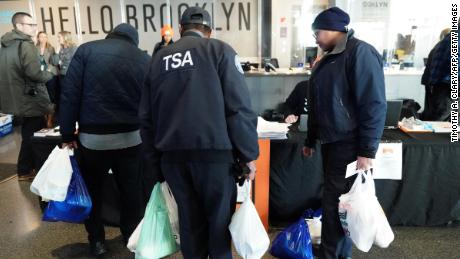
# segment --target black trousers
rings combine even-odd
[[[431,85],[425,86],[425,105],[424,110],[421,115],[423,120],[428,121],[450,121],[451,109],[452,100],[450,95],[451,91],[450,84],[439,84],[435,85]]]
[[[197,259],[206,258],[217,259],[232,258],[231,247],[231,237],[228,229],[236,204],[236,185],[232,171],[232,167],[230,163],[210,163],[196,162],[174,163],[162,162],[161,168],[165,178],[169,185],[177,203],[179,212],[181,250],[185,259]]]
[[[17,165],[17,170],[18,176],[26,175],[31,173],[32,169],[38,169],[35,165],[35,159],[32,147],[31,138],[35,132],[40,130],[46,127],[46,122],[44,116],[40,116],[36,117],[22,117],[21,135],[22,139]]]
[[[108,150],[102,151],[87,149],[80,144],[79,150],[78,148],[81,171],[92,200],[92,210],[90,216],[85,222],[85,226],[88,233],[88,238],[90,242],[105,241],[105,236],[104,225],[101,216],[101,211],[103,199],[103,195],[102,191],[105,178],[108,174],[109,169],[112,169],[116,183],[120,192],[120,230],[126,243],[141,220],[145,209],[143,200],[140,164],[140,145],[124,149],[116,150]]]
[[[357,159],[357,141],[344,141],[326,144],[321,146],[323,160],[324,178],[324,187],[322,203],[323,210],[322,221],[321,246],[322,254],[322,258],[336,258],[351,257],[352,253],[352,243],[351,239],[345,236],[339,219],[338,210],[339,196],[349,191],[356,177],[356,176],[345,178],[347,165]]]

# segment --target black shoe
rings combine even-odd
[[[90,243],[90,246],[91,254],[95,256],[99,256],[106,253],[107,251],[107,250],[104,243],[99,241],[98,242]]]

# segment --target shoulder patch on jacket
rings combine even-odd
[[[244,74],[244,72],[240,62],[239,57],[238,55],[235,55],[235,65],[238,71],[242,74]]]

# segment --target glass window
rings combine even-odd
[[[329,7],[331,1],[327,0],[287,0],[283,1],[272,1],[272,56],[278,59],[280,67],[296,67],[305,65],[307,50],[312,48],[316,50],[316,45],[311,28],[312,23],[317,14]]]
[[[284,0],[284,1],[272,1],[272,57],[277,57],[281,67],[295,67],[305,65],[309,50],[316,46],[311,29],[311,24],[318,13],[331,6],[338,6],[349,14],[351,18],[350,28],[354,29],[357,37],[373,45],[389,62],[402,63],[406,66],[420,69],[424,68],[424,59],[438,41],[441,31],[450,25],[449,14],[451,1],[446,0],[432,1],[402,0],[404,1],[388,0],[371,1],[367,0]]]
[[[424,60],[428,55],[430,51],[439,40],[440,32],[450,25],[450,18],[449,14],[451,1],[444,0],[430,1],[404,0],[405,1],[387,0],[372,1],[366,0],[337,0],[336,4],[350,14],[351,18],[351,22],[350,27],[354,29],[357,37],[371,44],[383,55],[387,62],[402,63],[406,66],[421,69],[424,67]]]

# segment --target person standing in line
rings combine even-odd
[[[323,213],[322,217],[321,252],[320,258],[352,258],[352,242],[345,234],[341,225],[338,213],[339,196],[349,191],[357,175],[345,179],[347,165],[357,160],[357,169],[369,171],[372,167],[372,160],[376,154],[383,131],[386,114],[386,100],[382,58],[374,47],[369,44],[354,37],[354,31],[348,28],[350,18],[347,13],[335,6],[320,13],[315,19],[312,25],[316,42],[326,53],[314,67],[310,80],[310,90],[308,104],[308,131],[303,154],[308,157],[313,155],[318,142],[320,142],[323,162],[324,176],[324,188],[322,200]]]
[[[190,7],[183,12],[180,22],[181,39],[169,47],[161,49],[153,56],[142,96],[140,112],[142,137],[149,168],[161,172],[169,185],[178,205],[181,245],[181,250],[184,258],[232,258],[230,233],[228,227],[236,205],[236,188],[235,175],[252,180],[255,176],[255,161],[258,156],[257,116],[251,108],[249,93],[245,80],[244,73],[236,53],[227,43],[211,38],[212,27],[210,14],[202,8]],[[247,170],[233,170],[239,167]]]
[[[143,82],[148,66],[150,56],[138,48],[139,40],[138,31],[129,24],[123,23],[114,28],[104,39],[86,43],[80,46],[76,52],[68,69],[63,85],[60,103],[61,107],[59,119],[60,123],[63,145],[75,149],[80,159],[81,172],[92,200],[92,210],[89,217],[85,222],[91,253],[97,256],[107,253],[104,225],[101,218],[102,200],[102,187],[110,169],[112,170],[115,181],[120,193],[120,228],[125,244],[142,218],[145,206],[142,194],[141,149],[141,142],[138,113]],[[79,126],[77,135],[75,126],[77,121]]]

